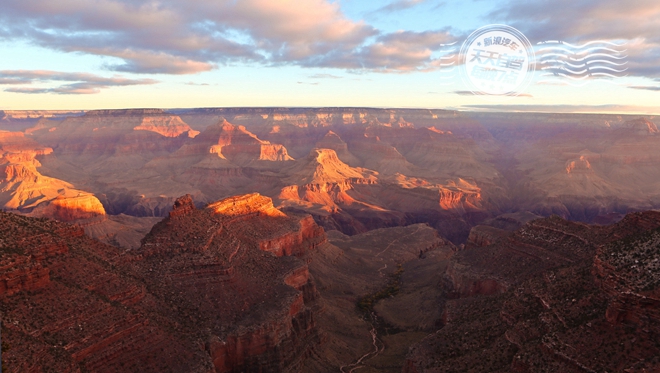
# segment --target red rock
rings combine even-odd
[[[257,194],[232,198],[215,203],[204,209],[196,209],[189,195],[177,199],[170,217],[155,226],[140,249],[126,252],[99,243],[84,236],[82,229],[47,220],[0,213],[0,296],[3,300],[3,325],[11,330],[2,337],[14,347],[3,354],[9,372],[23,371],[31,364],[38,369],[45,369],[44,363],[62,372],[77,364],[90,371],[131,371],[160,372],[166,370],[192,372],[284,371],[296,368],[321,340],[315,322],[318,295],[305,261],[288,255],[305,255],[326,240],[324,233],[309,216],[285,214],[274,208],[270,199]],[[47,350],[54,342],[59,351]],[[22,342],[29,334],[30,343]]]
[[[660,365],[656,340],[660,332],[660,308],[657,271],[652,270],[656,264],[657,250],[648,250],[660,241],[660,212],[632,213],[616,224],[605,227],[571,223],[556,217],[532,221],[507,238],[496,240],[491,246],[467,248],[455,254],[446,273],[445,290],[460,298],[447,302],[441,329],[410,349],[403,372],[426,372],[459,370],[540,372],[547,371],[656,371]],[[644,254],[645,262],[635,258]],[[500,284],[506,285],[505,289],[496,289]],[[644,266],[639,272],[635,266]]]

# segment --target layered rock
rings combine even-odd
[[[191,193],[200,204],[238,194],[257,192],[276,199],[276,204],[312,213],[323,226],[351,233],[393,225],[428,222],[458,242],[464,242],[471,227],[506,211],[527,211],[544,216],[555,214],[574,220],[590,222],[598,217],[660,207],[659,178],[654,166],[660,158],[654,118],[612,115],[498,113],[473,113],[437,110],[345,108],[214,108],[164,111],[155,109],[95,111],[35,118],[31,112],[21,116],[39,121],[27,134],[56,151],[40,159],[42,173],[89,189],[112,215],[123,213],[138,216],[166,216],[175,197]],[[311,171],[298,179],[300,170],[316,161],[315,149],[334,149],[337,159],[363,175],[327,175],[330,180],[321,182]]]
[[[637,214],[631,214],[617,224],[604,227],[570,223],[556,217],[532,221],[507,238],[500,239],[490,246],[468,248],[455,254],[447,270],[443,287],[459,299],[447,301],[443,316],[444,327],[409,350],[404,372],[464,371],[565,372],[592,371],[655,371],[659,367],[657,338],[660,332],[657,328],[660,305],[656,298],[660,283],[654,274],[660,215],[656,211]]]
[[[42,165],[35,157],[46,156],[52,153],[52,149],[40,145],[30,138],[26,138],[23,133],[0,132],[0,169],[4,177],[0,181],[0,203],[4,209],[18,210],[36,216],[43,216],[63,221],[72,221],[91,218],[105,215],[105,211],[99,200],[91,194],[76,189],[70,184],[64,181],[44,176],[36,169]]]
[[[323,149],[329,149],[334,150],[340,160],[345,163],[350,165],[357,166],[360,162],[354,155],[349,152],[347,143],[343,141],[340,136],[332,131],[328,131],[322,139],[316,143],[316,148]]]
[[[145,281],[166,281],[177,296],[171,302],[192,317],[185,327],[211,331],[204,345],[218,372],[254,371],[261,369],[280,371],[300,363],[302,358],[313,350],[319,339],[314,319],[317,294],[305,263],[289,255],[305,255],[325,241],[325,234],[309,217],[287,215],[274,208],[269,198],[254,194],[230,198],[214,203],[203,209],[195,209],[189,196],[178,199],[169,218],[155,226],[153,230],[145,239],[134,264],[142,272],[151,275]],[[164,258],[170,258],[164,266],[160,264]]]
[[[142,130],[154,132],[166,137],[170,137],[173,138],[185,134],[189,137],[193,138],[201,132],[193,130],[177,116],[173,117],[167,117],[163,118],[157,117],[143,117],[141,123],[132,129],[138,131]]]
[[[256,161],[285,161],[292,160],[284,146],[261,140],[241,126],[235,126],[224,120],[213,126],[208,127],[200,136],[198,142],[208,142],[211,146],[209,152],[216,155],[221,158],[230,160],[233,164],[246,165]]]
[[[208,372],[279,371],[296,370],[320,343],[316,319],[319,308],[317,292],[305,262],[291,255],[306,256],[326,240],[325,234],[308,216],[285,214],[275,209],[268,198],[256,194],[221,201],[203,209],[195,208],[190,196],[179,197],[168,218],[154,227],[139,249],[126,252],[87,238],[82,230],[51,221],[0,213],[0,296],[3,302],[3,339],[12,347],[3,354],[6,370],[12,372],[50,368],[60,371],[143,371]]]

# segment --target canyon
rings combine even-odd
[[[653,166],[660,156],[658,130],[653,118],[628,115],[455,112],[446,110],[331,108],[211,108],[166,110],[154,109],[100,110],[83,112],[5,112],[0,125],[5,178],[0,195],[3,208],[66,221],[89,220],[84,225],[102,224],[93,231],[97,238],[127,242],[125,237],[114,238],[130,229],[116,216],[166,217],[176,197],[190,193],[200,205],[231,196],[256,192],[272,198],[276,206],[311,214],[319,225],[348,234],[362,233],[372,229],[426,222],[456,244],[464,242],[473,226],[507,212],[527,211],[544,217],[555,214],[570,220],[586,222],[602,221],[611,215],[658,208],[660,175]],[[135,248],[139,243],[133,239],[127,245]]]
[[[0,168],[0,300],[5,369],[10,372],[37,371],[80,372],[438,372],[651,372],[660,369],[659,289],[660,195],[660,136],[653,116],[624,115],[466,112],[444,110],[341,108],[212,108],[204,109],[141,109],[53,112],[0,112]]]

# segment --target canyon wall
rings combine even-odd
[[[319,296],[305,261],[291,255],[305,256],[327,241],[325,234],[308,215],[286,215],[274,208],[269,198],[254,194],[214,203],[207,208],[197,209],[190,196],[179,197],[168,217],[153,228],[138,249],[124,251],[87,238],[81,228],[53,221],[0,213],[0,293],[3,315],[3,340],[11,347],[2,355],[7,372],[39,371],[47,368],[59,371],[118,371],[233,372],[285,371],[295,369],[316,349],[322,339],[315,321],[321,308]]]

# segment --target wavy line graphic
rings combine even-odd
[[[537,62],[540,70],[547,72],[543,76],[552,76],[560,80],[570,81],[601,80],[608,80],[620,77],[628,70],[627,63],[627,55],[622,54],[628,50],[623,48],[626,44],[618,44],[603,40],[596,40],[579,45],[575,45],[561,41],[547,41],[536,43],[543,47],[537,51]]]
[[[624,72],[629,68],[627,68],[620,70],[615,69],[604,66],[598,66],[590,67],[586,69],[579,71],[574,71],[568,68],[564,67],[560,67],[558,68],[554,66],[549,66],[547,67],[542,67],[541,70],[545,70],[556,69],[561,71],[562,72],[567,72],[576,75],[581,75],[585,73],[589,73],[594,70],[598,70],[603,69],[618,73],[620,73]]]
[[[575,83],[561,79],[549,79],[545,80],[541,80],[537,82],[537,84],[550,83],[559,83],[562,85],[568,85],[574,87],[583,87],[591,83],[598,82],[600,83],[603,82],[610,84],[616,85],[620,85],[620,84],[610,79],[608,79],[588,80],[582,83]]]
[[[542,59],[549,56],[553,56],[562,57],[572,61],[578,62],[582,62],[585,60],[595,57],[600,57],[611,58],[616,60],[620,60],[624,59],[628,57],[628,55],[620,56],[612,56],[607,54],[599,53],[595,53],[591,54],[579,59],[573,58],[568,55],[554,53],[550,54],[541,55],[538,59]]]
[[[557,63],[570,66],[574,68],[579,68],[587,66],[594,63],[603,63],[610,64],[616,66],[622,66],[627,65],[628,61],[622,63],[618,63],[606,60],[591,60],[584,63],[578,65],[572,64],[568,61],[555,59],[550,59],[546,60],[542,60],[538,62],[541,64],[550,64]]]
[[[579,77],[575,77],[562,73],[554,73],[552,74],[543,74],[540,76],[560,76],[573,80],[581,81],[587,79],[594,78],[592,77],[605,76],[611,78],[616,78],[621,76],[617,76],[607,73],[594,73],[592,74]]]
[[[572,48],[579,49],[580,49],[586,46],[599,43],[601,44],[605,44],[618,47],[626,45],[626,43],[620,44],[618,44],[604,40],[597,40],[588,42],[582,45],[576,46],[567,42],[556,40],[558,41],[546,41],[538,42],[537,45],[550,44],[561,44],[566,45]]]
[[[572,51],[562,47],[550,47],[546,48],[543,48],[536,52],[540,53],[544,51],[555,50],[559,50],[573,55],[577,55],[587,53],[590,51],[598,50],[602,50],[611,52],[616,54],[620,54],[626,52],[627,50],[628,49],[619,50],[615,50],[610,48],[602,47],[597,47],[589,48],[585,50],[577,52]]]

